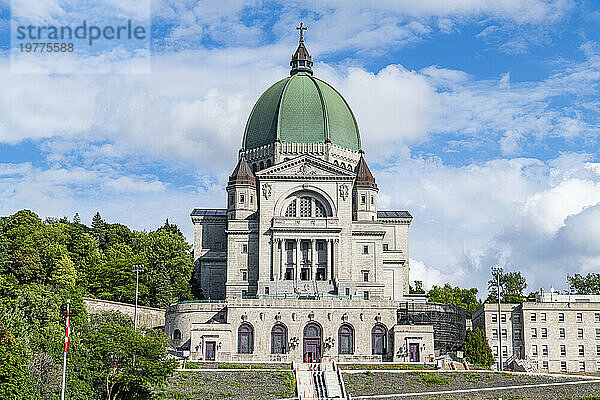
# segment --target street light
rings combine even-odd
[[[499,347],[498,351],[499,359],[499,370],[501,371],[503,370],[502,353],[502,345],[501,314],[500,290],[500,278],[503,272],[503,267],[492,266],[491,268],[493,276],[495,275],[497,282],[497,289],[498,311],[498,319],[497,317],[498,325],[498,331]]]
[[[138,303],[139,281],[139,274],[140,272],[144,272],[143,267],[143,265],[134,265],[131,271],[136,273],[136,286],[135,301],[134,322],[134,331],[138,330],[137,329],[137,325]]]

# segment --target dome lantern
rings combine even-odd
[[[304,26],[302,22],[301,22],[299,27],[295,28],[300,31],[300,36],[299,43],[298,47],[296,51],[292,56],[290,63],[291,68],[290,75],[293,75],[299,72],[304,72],[312,75],[312,64],[313,66],[312,58],[304,44],[303,31],[309,29]]]

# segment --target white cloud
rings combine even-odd
[[[600,222],[600,177],[587,167],[589,156],[578,154],[566,154],[546,163],[532,159],[493,160],[482,164],[459,167],[448,166],[435,159],[405,158],[393,165],[374,171],[380,190],[380,206],[385,209],[409,209],[414,217],[409,233],[414,271],[411,266],[411,280],[424,280],[428,286],[447,282],[480,289],[480,295],[486,296],[486,283],[491,265],[504,265],[506,270],[519,270],[526,276],[532,291],[542,286],[564,287],[567,273],[592,271],[600,269],[600,253],[593,224]]]
[[[190,240],[194,232],[188,215],[195,206],[220,207],[225,200],[224,187],[204,180],[204,189],[197,189],[191,186],[183,188],[167,185],[156,177],[150,175],[138,176],[101,165],[91,166],[87,168],[77,167],[65,168],[34,168],[28,163],[20,164],[0,164],[0,215],[8,215],[22,209],[31,209],[42,217],[72,217],[77,211],[85,223],[89,224],[95,212],[99,211],[106,220],[125,224],[134,229],[142,230],[156,229],[167,218],[173,223],[177,223]]]

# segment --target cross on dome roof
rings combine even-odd
[[[303,22],[300,22],[300,26],[295,28],[300,31],[300,37],[299,41],[302,42],[304,41],[303,36],[303,31],[308,29],[308,28],[303,26]]]

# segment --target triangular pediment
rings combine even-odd
[[[302,155],[293,159],[285,161],[255,173],[258,178],[269,179],[341,179],[345,180],[354,179],[355,173],[335,165],[319,158],[309,155]]]

